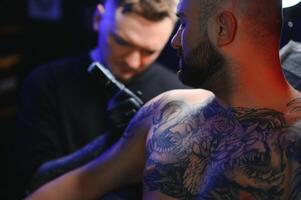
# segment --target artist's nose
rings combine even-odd
[[[139,69],[142,64],[142,56],[140,51],[138,50],[134,50],[130,52],[126,57],[126,59],[125,59],[128,66],[133,69]]]

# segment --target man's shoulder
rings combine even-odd
[[[216,96],[210,91],[202,89],[174,89],[176,90],[171,90],[163,93],[157,96],[145,104],[141,112],[144,116],[146,112],[148,116],[160,116],[167,115],[171,116],[175,114],[175,115],[179,120],[182,114],[186,114],[192,111],[200,110],[204,109],[214,102],[218,102]],[[177,112],[181,112],[181,115],[178,115]]]
[[[158,101],[163,101],[167,103],[170,102],[177,101],[181,101],[185,102],[189,104],[200,104],[200,103],[208,101],[210,99],[216,98],[214,94],[211,91],[203,89],[174,89],[165,92],[152,99],[151,102]]]
[[[47,63],[36,66],[28,75],[24,81],[23,85],[31,86],[38,85],[36,84],[41,85],[49,83],[55,83],[55,81],[60,80],[65,81],[69,79],[68,77],[70,77],[81,73],[84,69],[83,65],[88,65],[89,63],[89,57],[84,55],[82,56],[67,57],[63,58],[54,60]]]
[[[74,70],[79,67],[83,65],[88,64],[92,61],[91,60],[88,55],[81,55],[79,56],[73,56],[56,59],[43,64],[38,65],[31,73],[31,75],[36,76],[42,75],[42,74],[47,76],[50,72],[52,74],[57,73],[55,74],[62,73],[66,73],[70,70]]]

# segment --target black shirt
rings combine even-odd
[[[88,74],[87,69],[92,61],[88,55],[75,58],[69,58],[39,67],[31,73],[23,85],[20,96],[16,141],[17,148],[15,148],[15,166],[23,166],[17,169],[18,177],[20,185],[26,185],[40,166],[44,162],[67,155],[81,148],[106,131],[107,127],[105,121],[105,112],[108,99],[105,97],[103,88],[96,84],[94,79]],[[188,88],[179,82],[176,74],[170,71],[158,63],[154,63],[145,71],[135,77],[125,84],[132,92],[141,91],[143,101],[145,102],[165,91],[178,88]]]

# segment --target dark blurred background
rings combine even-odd
[[[5,169],[9,168],[9,164],[6,160],[9,153],[7,149],[11,135],[14,130],[14,124],[16,112],[16,102],[19,87],[24,79],[32,69],[51,60],[73,55],[77,55],[94,47],[96,43],[96,35],[91,29],[95,0],[74,0],[70,1],[56,0],[1,0],[0,3],[0,118],[1,150],[4,154],[0,159],[5,159],[1,162],[3,167],[1,171],[0,199],[12,199],[13,191],[9,191],[8,185],[18,181],[9,179],[9,174]],[[284,20],[283,33],[281,41],[281,47],[286,44],[289,40],[293,40],[301,42],[301,3],[291,8],[284,9]],[[168,43],[159,59],[164,64],[168,65],[175,71],[177,67],[177,60],[176,55]]]

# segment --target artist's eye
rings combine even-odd
[[[114,38],[116,43],[122,46],[130,46],[130,44],[121,38],[117,37]]]
[[[116,43],[117,44],[121,46],[129,47],[132,45],[130,43],[126,41],[122,38],[116,34],[112,33],[111,34],[111,35],[113,39]]]

